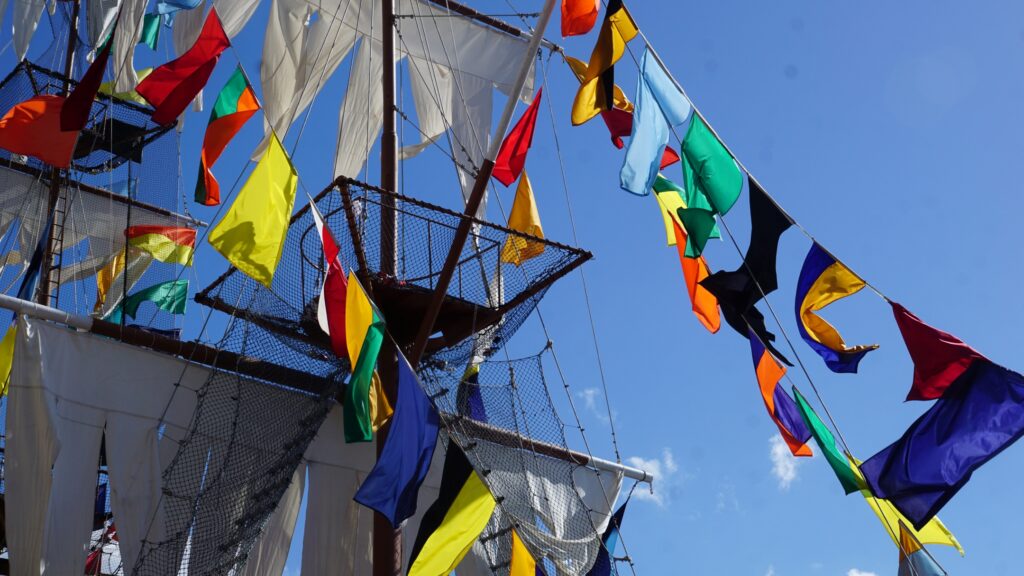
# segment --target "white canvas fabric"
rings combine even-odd
[[[305,488],[306,471],[304,466],[299,466],[293,475],[291,483],[268,522],[261,535],[251,550],[244,568],[240,574],[242,576],[280,576],[283,572],[287,559],[291,541],[297,521]]]
[[[383,122],[383,100],[379,82],[383,72],[382,45],[365,37],[360,40],[360,45],[351,67],[346,95],[339,113],[339,129],[334,174],[340,176],[357,177],[364,165],[371,150],[375,144]]]
[[[118,33],[114,35],[112,52],[113,68],[115,75],[115,92],[125,92],[133,90],[139,81],[134,65],[134,50],[139,41],[142,31],[143,21],[148,3],[148,0],[123,0]]]
[[[208,371],[178,359],[23,316],[19,320],[8,408],[6,461],[6,494],[11,574],[22,576],[45,574],[72,574],[80,572],[87,556],[100,441],[105,430],[112,504],[116,511],[121,550],[126,566],[135,565],[143,538],[161,540],[164,523],[159,510],[161,473],[171,452],[162,445],[187,431],[195,405],[195,392],[208,377]],[[163,413],[167,435],[160,440],[158,431]]]
[[[112,29],[117,15],[117,11],[121,4],[121,0],[92,0],[85,3],[87,38],[91,47],[97,47]]]
[[[13,9],[13,45],[16,57],[19,61],[25,58],[32,38],[33,37],[46,4],[46,0],[14,0]]]
[[[468,201],[475,183],[476,173],[482,164],[491,136],[491,121],[493,114],[493,92],[489,83],[475,76],[460,72],[454,72],[452,137],[451,152],[457,163],[456,170],[465,203]],[[488,197],[485,192],[475,217],[483,219],[486,211]]]
[[[399,151],[399,159],[406,159],[414,157],[444,135],[452,121],[452,73],[446,66],[431,63],[419,58],[411,57],[407,59],[409,82],[416,110],[417,129],[415,138],[419,140],[418,144],[403,147]]]

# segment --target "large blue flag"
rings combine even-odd
[[[644,53],[640,65],[640,73],[634,110],[632,131],[620,175],[620,184],[623,189],[638,195],[646,195],[650,193],[660,168],[664,150],[669,141],[670,128],[684,125],[691,116],[692,108],[689,102],[648,48]]]
[[[399,353],[397,398],[384,446],[374,467],[355,495],[354,500],[384,515],[396,527],[416,512],[418,490],[428,472],[437,440],[439,427],[439,416],[421,387],[413,370],[406,359]]]
[[[970,479],[973,472],[1012,444],[1024,434],[1024,376],[985,360],[975,360],[930,409],[913,423],[900,439],[863,463],[861,468],[875,496],[887,499],[920,530]]]

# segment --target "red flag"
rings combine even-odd
[[[587,34],[594,27],[599,13],[600,0],[563,0],[561,10],[561,32],[563,37]]]
[[[61,112],[61,130],[66,131],[80,131],[86,126],[94,99],[99,90],[113,44],[112,32],[111,37],[85,73],[74,90],[67,98]]]
[[[13,153],[32,156],[52,166],[59,168],[69,168],[79,131],[61,131],[61,112],[65,102],[65,97],[53,95],[40,95],[15,105],[0,120],[0,147]]]
[[[327,266],[327,271],[318,306],[318,321],[321,328],[329,335],[332,349],[339,358],[346,358],[348,354],[346,342],[346,320],[347,280],[339,259],[340,250],[332,234],[325,224],[315,204],[311,201],[310,207],[322,244],[324,256]]]
[[[203,28],[194,45],[180,57],[153,70],[136,88],[136,92],[156,108],[151,118],[154,122],[164,125],[173,123],[206,84],[222,52],[231,45],[225,33],[214,7],[208,15]]]
[[[633,113],[618,108],[614,108],[600,113],[609,131],[613,143],[619,150],[624,147],[623,137],[627,137],[631,135],[633,122]],[[663,169],[679,161],[680,157],[676,151],[670,147],[666,147],[661,161],[660,168]]]
[[[492,174],[498,181],[507,186],[516,181],[519,177],[524,168],[527,154],[531,145],[539,106],[542,96],[542,87],[528,108],[504,140],[497,156]]]
[[[913,384],[906,400],[930,400],[940,398],[944,392],[959,376],[963,374],[975,359],[986,359],[981,354],[954,336],[925,324],[918,318],[896,302],[890,302],[897,323],[914,364]]]

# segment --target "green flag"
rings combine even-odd
[[[188,289],[188,280],[174,280],[155,285],[130,295],[112,311],[105,319],[110,322],[120,323],[122,319],[122,314],[127,314],[130,318],[135,318],[139,307],[142,303],[148,301],[153,303],[161,310],[174,314],[184,314],[186,306]]]
[[[704,194],[712,209],[721,214],[726,214],[736,202],[742,190],[745,180],[744,175],[733,158],[699,115],[695,115],[682,142],[682,154],[685,182],[688,189],[695,188]]]
[[[698,191],[690,178],[686,183],[685,189],[659,174],[656,179],[653,186],[654,191],[666,206],[673,210],[679,222],[687,234],[687,241],[685,249],[685,256],[689,258],[696,258],[700,256],[709,238],[717,238],[721,237],[715,218],[715,213],[704,194]]]
[[[144,16],[143,26],[139,42],[145,44],[153,50],[157,50],[161,21],[161,16],[156,13],[149,13]]]
[[[845,455],[841,453],[837,446],[833,435],[812,409],[794,385],[793,392],[799,409],[806,423],[822,452],[838,478],[846,494],[857,492],[866,487],[863,480],[858,478],[852,469]]]

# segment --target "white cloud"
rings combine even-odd
[[[797,467],[799,463],[797,459],[792,455],[784,439],[778,433],[769,439],[770,447],[770,456],[772,463],[772,472],[778,481],[778,485],[781,490],[786,490],[798,476],[798,472]]]
[[[662,458],[647,459],[634,456],[627,459],[629,465],[646,471],[654,475],[654,482],[650,491],[641,487],[633,495],[639,500],[650,500],[661,508],[669,503],[669,494],[674,483],[675,475],[679,471],[670,448],[663,448]]]
[[[575,396],[581,400],[586,411],[592,416],[605,424],[609,423],[607,407],[603,405],[603,395],[599,389],[591,387],[580,390],[575,392]],[[613,409],[612,414],[613,418],[617,415]]]
[[[846,576],[877,576],[877,574],[873,572],[864,571],[854,568],[848,571]]]
[[[773,565],[770,565],[766,573],[765,572],[765,576],[775,576],[775,571]]]

